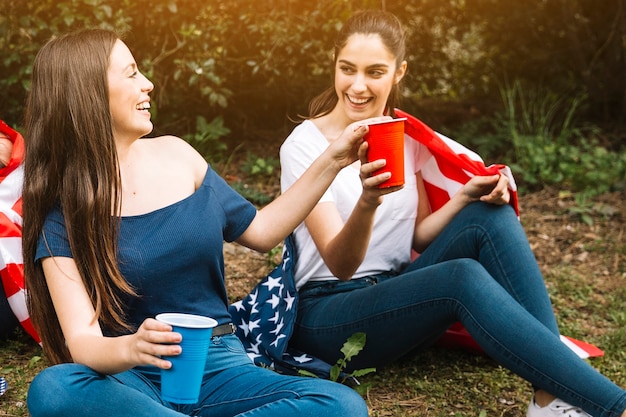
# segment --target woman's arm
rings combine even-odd
[[[500,205],[508,204],[510,197],[508,189],[508,179],[505,175],[479,176],[472,177],[446,204],[434,213],[429,213],[428,209],[420,204],[427,201],[426,193],[421,175],[418,175],[418,189],[420,205],[416,222],[413,244],[413,249],[419,253],[423,251],[464,207],[474,201],[482,201],[487,203]]]
[[[260,210],[253,221],[237,242],[253,249],[263,252],[268,251],[279,243],[301,223],[314,207],[336,176],[339,171],[356,160],[359,147],[362,142],[362,136],[368,131],[367,122],[389,119],[389,117],[379,117],[361,121],[350,125],[345,129],[341,137],[332,143],[311,165],[298,180],[288,190],[267,206]]]
[[[358,151],[361,162],[360,174],[363,187],[363,191],[354,209],[344,224],[334,202],[324,202],[317,205],[305,221],[308,230],[323,260],[333,275],[342,280],[349,280],[363,261],[367,250],[372,232],[376,210],[383,200],[383,196],[401,189],[403,186],[384,188],[376,187],[390,177],[390,173],[386,172],[376,176],[370,176],[373,172],[385,165],[383,159],[367,163],[367,143],[363,143]]]
[[[79,273],[74,260],[66,257],[49,257],[42,260],[43,269],[52,300],[68,347],[75,363],[83,364],[99,372],[106,374],[118,373],[139,365],[152,365],[162,368],[169,368],[171,363],[158,357],[162,355],[178,355],[181,350],[178,344],[182,337],[177,333],[173,333],[170,326],[148,318],[134,334],[116,337],[105,337],[95,317],[95,312]]]

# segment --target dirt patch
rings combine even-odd
[[[531,246],[545,274],[549,274],[552,267],[569,265],[582,277],[593,278],[599,292],[608,292],[623,287],[626,276],[626,244],[624,238],[626,226],[626,191],[611,193],[599,196],[589,201],[577,201],[571,193],[561,193],[553,188],[521,197],[521,218],[528,235]]]

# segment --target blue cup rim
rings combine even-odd
[[[163,322],[172,326],[187,328],[212,328],[216,327],[218,323],[215,319],[209,317],[198,315],[183,313],[160,313],[155,317],[157,321]]]

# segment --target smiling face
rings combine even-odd
[[[116,140],[125,139],[137,139],[151,132],[153,128],[150,118],[150,101],[149,94],[153,88],[153,84],[142,74],[138,71],[136,63],[129,49],[122,41],[118,39],[111,53],[107,74],[109,93],[109,103],[113,126],[113,132]]]
[[[383,115],[389,95],[393,86],[401,80],[406,71],[406,61],[397,66],[396,58],[385,46],[379,34],[363,34],[357,33],[350,36],[345,45],[338,54],[335,65],[335,90],[338,97],[338,102],[334,111],[343,113],[344,117],[351,121]]]

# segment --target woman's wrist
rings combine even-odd
[[[357,202],[357,208],[367,211],[374,211],[382,204],[383,198],[382,196],[377,196],[373,198],[367,196],[365,190],[359,198]]]
[[[465,192],[465,187],[462,187],[451,199],[450,201],[461,206],[462,207],[464,207],[469,204],[476,201],[479,201],[479,198],[475,198],[469,195]]]

